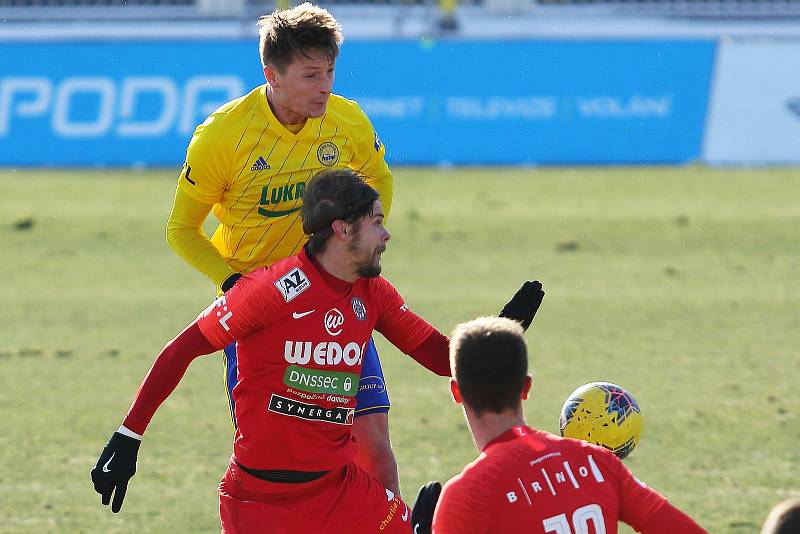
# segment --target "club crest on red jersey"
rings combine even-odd
[[[357,320],[362,321],[366,320],[366,308],[364,302],[358,297],[352,297],[351,302],[352,308]]]
[[[275,283],[276,288],[280,291],[286,302],[289,302],[311,286],[311,282],[300,268],[295,267],[278,279]]]
[[[338,336],[342,331],[342,326],[344,322],[344,316],[338,309],[334,308],[326,312],[324,319],[324,325],[327,332],[332,336]]]

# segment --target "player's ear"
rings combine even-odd
[[[347,241],[352,234],[352,230],[351,225],[341,219],[337,219],[332,222],[332,227],[334,235]]]
[[[449,383],[450,385],[451,395],[455,403],[459,404],[463,403],[462,402],[461,394],[457,382],[452,378]]]
[[[276,72],[275,68],[269,65],[264,65],[263,70],[265,78],[270,85],[270,86],[274,87],[277,85],[277,81]]]
[[[523,384],[521,395],[522,400],[526,400],[529,398],[530,392],[532,385],[532,375],[528,374],[525,378]]]

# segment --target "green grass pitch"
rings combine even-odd
[[[396,194],[389,225],[392,235],[383,269],[414,309],[447,333],[460,320],[497,312],[525,278],[540,278],[548,295],[528,335],[535,389],[526,407],[529,424],[555,433],[562,400],[579,384],[599,380],[621,383],[636,395],[645,417],[644,439],[626,462],[634,472],[715,533],[755,533],[774,502],[800,494],[800,405],[796,399],[800,367],[800,173],[795,169],[734,170],[689,168],[480,169],[446,170],[396,168]],[[0,515],[2,532],[219,532],[216,488],[232,449],[219,355],[196,360],[149,427],[121,515],[112,515],[92,489],[88,474],[106,440],[122,419],[139,383],[161,346],[213,298],[211,284],[172,253],[165,242],[164,228],[175,186],[175,172],[1,171],[0,176],[0,276],[6,287],[0,318]],[[379,338],[379,346],[393,404],[390,421],[404,496],[411,503],[420,484],[432,479],[447,480],[477,455],[458,408],[450,402],[446,380],[431,375]]]

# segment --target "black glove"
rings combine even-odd
[[[533,320],[535,315],[541,304],[545,294],[539,281],[526,281],[522,286],[505,306],[498,316],[518,321],[525,330],[529,327]]]
[[[431,534],[433,516],[435,508],[441,492],[442,487],[440,483],[436,481],[432,481],[421,487],[418,495],[413,507],[411,518],[411,522],[414,534]]]
[[[102,495],[101,503],[108,506],[113,492],[114,496],[112,510],[115,514],[120,511],[130,478],[135,474],[138,450],[141,443],[140,440],[115,432],[103,450],[95,467],[91,472],[91,476],[95,490]]]
[[[243,275],[239,273],[233,273],[223,281],[221,285],[221,289],[224,293],[231,289],[235,284]]]

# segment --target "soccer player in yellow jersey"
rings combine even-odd
[[[209,277],[222,292],[230,289],[241,275],[299,252],[305,241],[300,213],[305,184],[322,169],[349,167],[362,173],[370,185],[379,192],[384,211],[388,216],[392,199],[392,176],[384,158],[385,150],[366,115],[355,102],[331,93],[337,56],[342,39],[341,27],[326,10],[306,3],[292,9],[275,12],[259,19],[259,52],[267,83],[219,108],[197,127],[189,144],[167,228],[167,239],[171,247],[192,266]],[[358,393],[353,435],[359,443],[358,463],[392,491],[399,494],[397,468],[388,437],[389,402],[377,354],[371,341],[364,360]],[[226,377],[232,417],[234,408],[231,392],[237,381],[235,343],[225,349]],[[209,240],[201,227],[211,211],[220,223]]]

